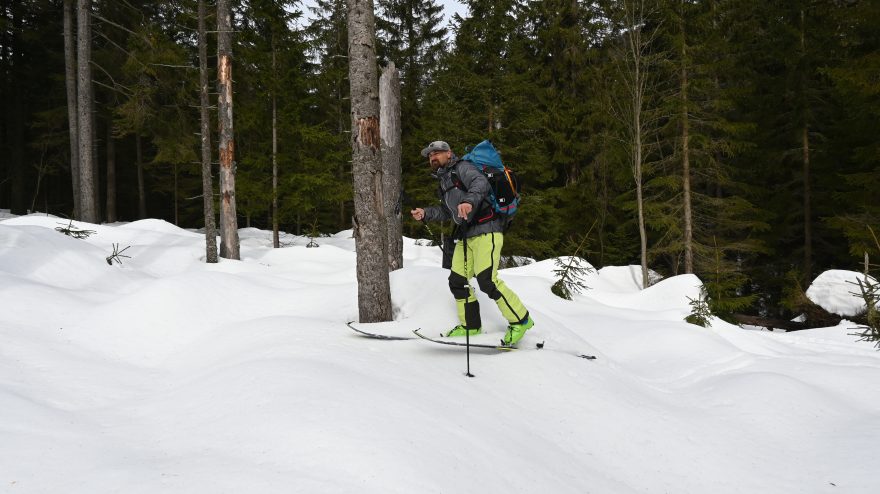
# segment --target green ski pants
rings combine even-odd
[[[460,323],[467,328],[481,328],[481,321],[478,302],[469,280],[476,275],[479,288],[496,302],[503,316],[511,323],[517,323],[527,316],[528,312],[517,295],[508,288],[504,282],[498,278],[497,274],[503,243],[503,234],[499,232],[481,234],[456,243],[449,280],[449,287],[456,301]],[[467,265],[465,265],[464,244],[467,243]]]

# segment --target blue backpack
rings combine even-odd
[[[472,148],[466,148],[467,153],[461,159],[469,161],[485,175],[489,182],[490,186],[489,200],[495,213],[506,216],[508,224],[517,211],[520,203],[519,182],[515,172],[503,165],[500,154],[489,140],[484,140]]]

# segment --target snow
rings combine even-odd
[[[471,379],[466,377],[466,352],[420,340],[382,341],[357,336],[344,323],[357,318],[354,242],[350,231],[316,239],[320,248],[306,248],[309,238],[282,235],[283,249],[271,249],[271,232],[241,229],[242,260],[205,264],[204,236],[155,219],[109,225],[74,224],[98,233],[80,241],[53,230],[68,221],[44,215],[0,218],[0,493],[172,492],[423,493],[508,492],[597,493],[879,492],[880,479],[872,469],[880,432],[880,352],[852,335],[854,323],[791,333],[746,331],[719,321],[705,329],[683,322],[700,283],[695,276],[677,276],[640,291],[638,267],[606,267],[586,277],[589,289],[568,302],[550,294],[555,264],[551,259],[502,271],[500,276],[522,297],[537,322],[516,353],[470,352]],[[405,268],[391,274],[395,321],[361,327],[378,333],[406,335],[415,327],[432,336],[457,323],[438,249],[405,238]],[[480,293],[485,333],[475,342],[498,341],[506,325],[490,301]],[[825,285],[821,276],[810,290],[815,301],[839,305],[840,289]],[[106,263],[114,245],[129,247],[122,265]]]
[[[829,270],[820,274],[813,282],[806,292],[807,297],[827,311],[836,314],[846,317],[856,316],[865,312],[865,302],[862,298],[857,284],[859,280],[864,282],[866,278],[864,274],[852,271],[840,270]],[[867,280],[873,284],[877,282],[873,277],[868,276]]]

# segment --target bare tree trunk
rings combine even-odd
[[[400,84],[399,73],[392,61],[384,70],[380,78],[380,133],[382,145],[382,157],[384,181],[384,189],[383,193],[388,235],[388,262],[389,272],[403,268],[401,210],[401,129]]]
[[[345,132],[344,123],[344,118],[342,109],[343,103],[343,93],[340,82],[337,86],[337,106],[338,110],[337,127],[338,134],[341,135]],[[346,226],[346,207],[344,199],[340,198],[338,205],[339,219],[340,228]],[[346,179],[345,163],[339,163],[337,168],[339,180],[341,181]]]
[[[12,51],[10,35],[10,30],[6,29],[9,6],[9,0],[0,0],[0,35],[0,98],[0,102],[5,104],[11,94],[10,89],[10,60]],[[4,150],[7,145],[5,138],[7,131],[7,123],[5,113],[0,116],[0,151]],[[5,152],[0,152],[0,177],[7,177],[9,172],[8,168],[8,159]],[[0,178],[0,204],[4,204],[6,201],[3,195],[8,181],[4,178]]]
[[[682,172],[684,236],[684,271],[689,274],[693,273],[693,235],[691,193],[690,168],[689,127],[688,73],[687,64],[687,48],[685,32],[685,6],[683,0],[681,4],[680,25],[682,40],[681,47],[680,88],[681,108]]]
[[[178,165],[179,164],[175,163],[172,165],[173,169],[173,188],[172,201],[173,201],[172,208],[173,210],[174,224],[179,227],[179,182]]]
[[[4,17],[9,16],[2,29],[9,32],[8,43],[5,52],[7,64],[11,61],[11,69],[8,65],[2,77],[6,79],[6,91],[2,111],[6,126],[5,130],[6,144],[5,155],[8,165],[8,177],[10,189],[10,209],[13,214],[26,214],[28,210],[26,175],[28,167],[25,163],[24,152],[26,146],[24,132],[26,124],[23,103],[23,99],[19,95],[22,90],[24,72],[23,35],[25,10],[22,6],[21,0],[13,0],[4,13]]]
[[[808,126],[805,122],[802,129],[803,163],[803,171],[804,193],[803,201],[804,219],[804,282],[809,283],[812,279],[812,241],[811,200],[810,155],[809,130]]]
[[[91,94],[90,100],[91,104],[92,146],[92,157],[94,166],[92,171],[93,179],[93,191],[95,210],[95,215],[99,220],[104,217],[102,211],[100,178],[101,178],[100,170],[99,147],[100,142],[99,135],[99,129],[96,106],[96,93],[95,86],[93,83],[90,88]]]
[[[107,126],[106,143],[107,160],[106,181],[106,218],[108,223],[113,223],[117,221],[117,200],[116,177],[115,141],[113,137],[113,127],[112,122],[108,122]]]
[[[640,257],[642,277],[642,288],[647,288],[649,280],[648,276],[647,257],[647,238],[644,214],[644,209],[642,171],[642,155],[643,151],[642,136],[642,132],[637,132],[634,137],[633,146],[633,161],[632,163],[634,179],[636,183],[638,218],[638,226],[640,238]],[[634,119],[633,122],[634,128],[639,129],[641,125],[641,110],[633,114]]]
[[[206,13],[205,0],[199,0],[198,7],[198,42],[200,69],[200,109],[201,131],[201,155],[203,199],[206,245],[206,263],[218,263],[218,258],[216,239],[215,216],[213,198],[212,161],[210,138],[210,129],[207,62]]]
[[[643,187],[643,169],[645,156],[646,139],[650,122],[645,119],[645,98],[650,82],[650,47],[655,32],[647,33],[643,31],[649,24],[644,0],[625,0],[621,2],[623,34],[623,53],[618,57],[617,65],[619,74],[626,96],[620,98],[613,108],[628,134],[630,153],[630,164],[636,187],[638,226],[640,238],[640,257],[643,288],[648,286],[649,282],[647,259],[647,235],[645,221]]]
[[[222,224],[220,254],[223,258],[240,260],[240,247],[237,226],[237,219],[235,189],[235,146],[233,126],[232,53],[232,24],[229,0],[218,0],[217,5],[218,33],[218,80],[219,146],[219,155],[221,182],[221,220]]]
[[[277,154],[278,150],[277,131],[277,96],[276,63],[276,51],[273,34],[272,53],[273,87],[272,92],[272,199],[271,210],[273,234],[273,248],[280,248],[278,209],[278,173]]]
[[[392,312],[389,275],[387,263],[387,229],[383,196],[383,180],[379,115],[379,102],[377,68],[374,45],[375,29],[373,0],[348,0],[349,71],[352,117],[352,160],[355,215],[353,219],[356,245],[359,318],[360,322],[375,322],[392,320]]]
[[[147,216],[145,190],[144,169],[141,137],[139,133],[135,133],[136,166],[137,170],[138,196],[138,219],[145,219]]]
[[[80,194],[82,213],[81,220],[91,223],[99,223],[95,198],[95,165],[93,151],[92,88],[91,53],[91,0],[77,0],[77,47],[77,70],[78,78],[77,82],[78,96],[77,112],[79,140]]]
[[[74,0],[64,0],[63,24],[65,57],[65,75],[67,95],[68,122],[69,126],[70,161],[70,168],[74,208],[73,215],[74,219],[80,219],[82,214],[80,200],[80,175],[78,143],[77,98],[76,44],[73,24],[74,14]]]
[[[803,283],[809,283],[812,279],[812,237],[811,204],[810,161],[809,124],[807,116],[807,108],[808,102],[806,96],[806,75],[802,75],[803,79],[802,84],[802,110],[803,114],[802,133],[803,179],[803,184],[804,244],[804,257],[803,262],[804,266]],[[806,57],[806,26],[805,11],[801,10],[800,14],[801,20],[801,42],[802,56]]]

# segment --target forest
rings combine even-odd
[[[790,316],[803,287],[825,269],[867,270],[880,259],[880,201],[876,196],[880,171],[880,2],[869,0],[464,0],[468,14],[447,19],[438,0],[375,0],[377,60],[380,68],[394,62],[400,74],[403,235],[421,239],[440,234],[406,218],[408,209],[436,202],[436,185],[419,150],[432,140],[446,140],[458,154],[489,138],[521,179],[522,206],[506,236],[506,256],[540,259],[577,254],[596,266],[643,264],[662,276],[693,273],[701,278],[716,314],[749,313],[772,317]],[[100,224],[156,217],[186,228],[205,228],[200,90],[199,15],[207,26],[206,47],[210,97],[213,204],[218,202],[218,2],[190,0],[0,0],[0,208],[19,214],[39,212],[88,222],[81,191],[88,186],[90,211]],[[351,116],[347,6],[344,0],[239,0],[231,3],[232,92],[234,96],[235,186],[238,225],[320,235],[351,229],[353,209]],[[69,92],[72,79],[91,80],[91,91]],[[84,165],[94,172],[83,184],[75,171]],[[76,64],[85,51],[91,55],[87,64]]]

